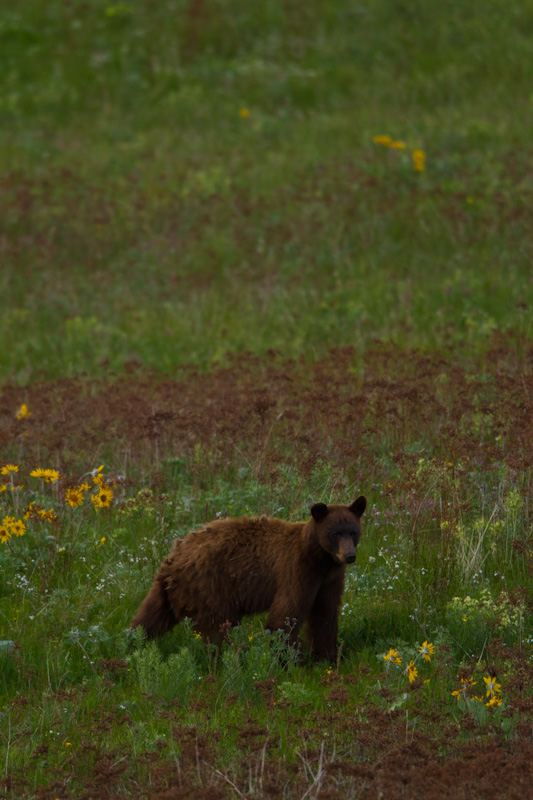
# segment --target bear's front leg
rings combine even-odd
[[[282,595],[277,595],[274,599],[268,615],[265,627],[269,632],[281,630],[287,635],[289,644],[299,650],[300,644],[299,635],[301,624],[302,615],[296,602],[292,602],[286,597]]]
[[[318,660],[326,660],[332,662],[336,661],[337,653],[338,619],[339,611],[344,585],[344,581],[337,580],[323,586],[318,593],[311,609],[308,619],[309,641],[313,656]]]

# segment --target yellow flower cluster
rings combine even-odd
[[[82,505],[87,493],[93,491],[90,497],[95,511],[111,506],[114,496],[113,487],[106,480],[102,472],[104,464],[91,472],[93,484],[83,483],[77,486],[66,488],[63,501],[73,509]],[[0,526],[0,543],[7,543],[12,536],[22,536],[26,531],[26,525],[22,519],[17,519],[13,516],[6,516]],[[47,510],[32,502],[27,506],[23,519],[35,522],[43,521],[51,522],[59,518],[53,508]],[[19,471],[19,466],[9,463],[0,467],[0,475],[5,476],[4,483],[0,484],[0,493],[9,488],[13,491],[24,487],[14,484],[14,477]],[[58,483],[61,474],[55,469],[38,467],[32,470],[29,475],[53,484]]]
[[[49,483],[54,483],[58,480],[60,476],[58,471],[54,469],[49,469],[37,468],[30,472],[31,476],[43,479]]]
[[[54,520],[58,519],[58,515],[57,515],[52,508],[47,511],[34,503],[30,503],[28,506],[24,515],[24,519],[38,519],[50,522]]]
[[[98,492],[91,494],[91,500],[96,511],[110,506],[114,496],[113,491],[110,485],[108,485],[102,473],[104,465],[102,465],[92,472],[93,484],[98,487]]]
[[[10,464],[6,464],[0,468],[0,474],[5,475],[9,475],[12,473],[16,473],[19,471],[19,467],[16,465]]]
[[[23,419],[28,417],[31,416],[31,411],[30,413],[26,404],[22,404],[16,413],[16,416],[18,420]]]
[[[456,697],[458,701],[461,700],[465,700],[469,696],[470,696],[474,686],[478,683],[473,680],[473,676],[468,678],[461,678],[461,688],[452,692],[452,696]],[[475,699],[481,699],[480,697]]]
[[[12,492],[23,488],[23,486],[19,484],[15,484],[14,480],[14,476],[19,470],[19,466],[12,464],[6,464],[0,468],[0,474],[6,477],[7,482],[0,484],[0,493],[7,490],[9,488]]]
[[[377,135],[373,137],[373,142],[392,149],[401,150],[406,149],[406,144],[402,141],[394,140],[390,135],[386,134],[384,135]],[[420,149],[415,149],[412,153],[413,166],[416,171],[421,172],[425,170],[426,166],[426,155],[424,151]]]
[[[0,542],[5,544],[13,536],[23,536],[26,531],[26,526],[22,520],[17,520],[13,515],[4,517],[0,526]]]
[[[97,489],[90,498],[95,510],[110,507],[112,501],[114,496],[112,488],[106,481],[102,474],[103,464],[91,473],[94,485]],[[73,509],[82,505],[85,498],[85,494],[91,490],[91,486],[87,482],[77,486],[68,488],[65,493],[65,502]]]
[[[378,135],[373,137],[373,142],[395,149],[405,149],[406,146],[404,142],[402,141],[393,140],[389,135]]]
[[[486,687],[486,697],[490,699],[484,704],[488,707],[496,707],[502,705],[501,690],[501,684],[497,683],[497,678],[489,675],[483,677]],[[451,693],[459,701],[465,701],[469,698],[480,702],[484,701],[483,696],[475,695],[473,687],[478,684],[472,677],[467,678],[461,678],[461,687]]]
[[[419,647],[419,651],[415,659],[410,661],[405,669],[405,673],[412,684],[417,678],[419,673],[416,663],[420,657],[429,662],[435,651],[434,645],[428,641],[424,641],[424,643]],[[388,653],[382,654],[382,658],[387,662],[387,675],[391,664],[401,666],[403,660],[397,649],[391,648]]]
[[[402,659],[399,655],[399,651],[396,649],[390,648],[389,652],[382,656],[385,661],[389,664],[394,663],[392,664],[402,665]]]

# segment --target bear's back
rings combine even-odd
[[[290,523],[279,518],[257,517],[228,518],[211,522],[199,529],[191,532],[183,539],[177,539],[169,559],[172,563],[171,571],[183,571],[187,570],[212,575],[214,570],[225,571],[228,575],[235,574],[248,568],[252,573],[257,573],[259,564],[263,573],[269,573],[277,569],[278,562],[287,558],[288,552],[300,546],[300,533],[305,523]]]
[[[222,597],[242,613],[251,613],[268,609],[279,586],[279,576],[286,573],[286,566],[291,560],[287,554],[300,546],[300,533],[305,523],[290,523],[276,518],[260,517],[244,518],[216,520],[176,541],[174,548],[167,561],[165,575],[167,587],[180,587],[179,594],[180,607],[183,614],[198,619],[200,607],[205,604],[206,598],[216,607]],[[173,594],[175,604],[178,596],[177,590]]]

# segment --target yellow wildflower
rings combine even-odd
[[[106,486],[101,486],[99,493],[99,501],[100,507],[110,507],[113,497],[113,493],[112,489]]]
[[[46,469],[45,472],[45,481],[51,483],[56,482],[59,478],[59,473],[57,470],[53,469]]]
[[[5,466],[1,467],[0,472],[0,473],[4,475],[8,475],[11,473],[15,473],[19,471],[19,467],[15,465],[11,464],[6,464]]]
[[[374,143],[380,144],[384,146],[389,147],[393,149],[405,149],[406,145],[403,141],[393,140],[391,136],[387,135],[378,135],[373,137]]]
[[[406,670],[408,677],[410,683],[412,683],[416,680],[418,673],[418,669],[416,668],[414,660],[411,660],[408,665]]]
[[[93,481],[95,485],[101,485],[102,481],[104,480],[104,476],[101,473],[105,465],[101,465],[101,466],[94,470],[92,472]]]
[[[57,513],[56,515],[53,509],[46,511],[44,509],[40,509],[39,511],[39,515],[41,519],[48,521],[52,521],[58,518],[58,517]]]
[[[91,496],[91,500],[93,503],[96,510],[102,508],[109,507],[113,498],[113,492],[110,488],[105,486],[101,486],[99,492]]]
[[[11,537],[11,533],[7,526],[1,524],[0,529],[0,542],[3,544],[7,543],[7,542]]]
[[[26,404],[22,404],[16,413],[16,416],[18,420],[26,418],[31,415]]]
[[[106,537],[101,537],[101,538],[98,545],[100,547],[105,543],[106,539]]]
[[[496,677],[489,677],[491,676],[483,678],[486,685],[486,696],[492,698],[497,694],[501,694],[501,684],[496,683]]]
[[[0,486],[0,492],[6,491],[8,487],[8,485],[7,484],[3,484],[1,485]]]
[[[241,108],[239,112],[240,117],[243,118],[248,118],[250,115],[250,110],[247,108]]]
[[[391,648],[387,654],[383,654],[382,658],[383,657],[385,661],[399,665],[402,663],[402,659],[399,655],[399,650]]]
[[[26,527],[22,520],[15,520],[10,526],[11,533],[17,536],[23,536],[26,531]]]
[[[452,696],[456,697],[458,701],[467,697],[469,691],[473,686],[477,684],[477,681],[474,681],[472,677],[467,678],[461,678],[461,688],[452,692]]]
[[[68,488],[65,494],[65,502],[71,506],[71,508],[76,508],[83,504],[84,494],[80,487]]]
[[[491,697],[491,698],[485,705],[488,707],[496,707],[501,705],[502,703],[502,699],[499,695],[495,695]]]
[[[50,469],[37,468],[30,472],[31,477],[43,478],[47,482],[56,482],[59,478],[59,474],[58,470]]]
[[[412,152],[413,164],[415,170],[421,172],[425,170],[425,166],[426,156],[425,152],[421,150],[416,150]]]
[[[425,660],[429,662],[431,660],[431,656],[434,654],[435,648],[433,644],[425,641],[419,649],[419,653]]]
[[[377,135],[373,137],[374,144],[375,143],[382,144],[386,146],[390,146],[391,142],[393,141],[391,137],[388,135]]]

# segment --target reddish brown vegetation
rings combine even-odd
[[[341,714],[342,704],[332,704],[328,730],[333,734],[332,721],[336,717],[335,734],[340,735],[343,726],[346,746],[317,749],[310,737],[306,742],[304,730],[297,760],[289,763],[277,755],[278,744],[252,720],[234,732],[241,755],[240,761],[233,759],[231,772],[224,770],[224,755],[214,734],[208,735],[176,722],[172,736],[180,745],[180,762],[165,758],[166,743],[162,742],[151,752],[137,753],[134,772],[130,750],[127,746],[109,750],[102,745],[100,732],[94,731],[91,738],[98,744],[85,744],[83,788],[78,788],[76,756],[67,757],[46,788],[40,788],[34,796],[22,778],[0,780],[0,797],[35,797],[39,800],[118,800],[125,797],[147,800],[217,799],[224,800],[240,796],[252,798],[302,797],[318,776],[312,796],[326,800],[344,800],[348,797],[360,800],[377,800],[382,797],[398,800],[484,799],[523,800],[528,797],[533,776],[533,745],[526,734],[507,742],[493,730],[486,730],[471,742],[460,742],[458,725],[450,725],[448,730],[436,732],[431,720],[422,720],[418,729],[406,732],[404,711],[388,712],[375,708],[366,721],[348,720],[349,715]],[[343,754],[347,748],[359,754],[355,758]],[[176,714],[156,708],[154,714]],[[316,722],[323,725],[327,720],[325,715]],[[46,750],[35,755],[46,758]]]
[[[425,454],[441,455],[458,466],[460,462],[486,469],[504,463],[513,470],[525,470],[533,464],[533,347],[519,345],[511,338],[494,342],[493,348],[467,367],[456,364],[453,354],[402,353],[391,347],[379,346],[359,359],[351,348],[335,350],[318,363],[286,361],[274,353],[266,361],[243,353],[229,365],[206,374],[185,367],[174,380],[144,374],[130,365],[128,374],[103,382],[82,377],[21,387],[5,386],[0,393],[0,448],[5,455],[32,465],[46,463],[67,471],[80,471],[100,462],[103,453],[117,469],[144,470],[170,458],[182,458],[194,477],[225,475],[235,467],[248,466],[259,479],[279,478],[279,464],[294,464],[304,476],[322,461],[336,474],[346,474],[362,485],[383,472],[382,457],[384,453],[408,474],[419,457],[405,452],[414,441],[423,442]],[[32,416],[18,421],[14,415],[21,402],[28,402]]]
[[[134,172],[127,176],[127,203],[109,198],[124,196],[124,184],[112,185],[113,176],[107,175],[103,186],[76,171],[51,169],[42,179],[29,179],[18,171],[0,179],[0,194],[4,199],[6,230],[2,238],[3,250],[25,264],[30,284],[35,281],[35,267],[43,271],[38,280],[54,282],[59,272],[72,272],[71,252],[91,254],[86,263],[96,284],[105,289],[121,274],[126,284],[135,264],[130,257],[123,266],[114,259],[113,278],[107,267],[110,256],[123,249],[151,253],[153,260],[165,264],[165,279],[157,282],[157,294],[163,303],[168,298],[168,286],[186,288],[209,285],[220,278],[220,258],[215,248],[204,245],[197,232],[214,221],[229,231],[249,277],[267,286],[277,272],[275,255],[270,264],[256,258],[258,226],[274,255],[293,245],[303,254],[307,271],[316,271],[316,251],[320,252],[327,225],[323,208],[328,208],[328,219],[362,219],[371,211],[386,216],[402,202],[405,226],[420,213],[420,190],[414,183],[408,193],[404,183],[390,180],[388,175],[377,179],[346,159],[344,152],[339,158],[306,170],[296,183],[285,183],[267,195],[233,184],[231,201],[223,194],[187,194],[186,208],[178,214],[173,190],[177,180],[186,180],[186,173],[151,177],[153,190],[148,194],[144,183]],[[510,152],[498,160],[498,172],[506,177],[506,185],[484,185],[484,203],[476,204],[476,223],[473,227],[467,189],[453,191],[439,187],[424,192],[433,204],[435,216],[460,240],[499,235],[505,239],[513,228],[520,227],[519,240],[532,223],[531,189],[524,181],[524,174],[531,175],[531,154]],[[185,257],[200,248],[202,257],[194,268],[178,273],[168,257],[178,251]],[[361,224],[358,228],[358,240],[361,247],[372,247],[382,228]],[[478,169],[457,174],[458,185],[470,186],[481,180]],[[197,22],[203,17],[194,13],[190,18],[194,42]],[[294,271],[293,283],[301,282],[299,271]]]

